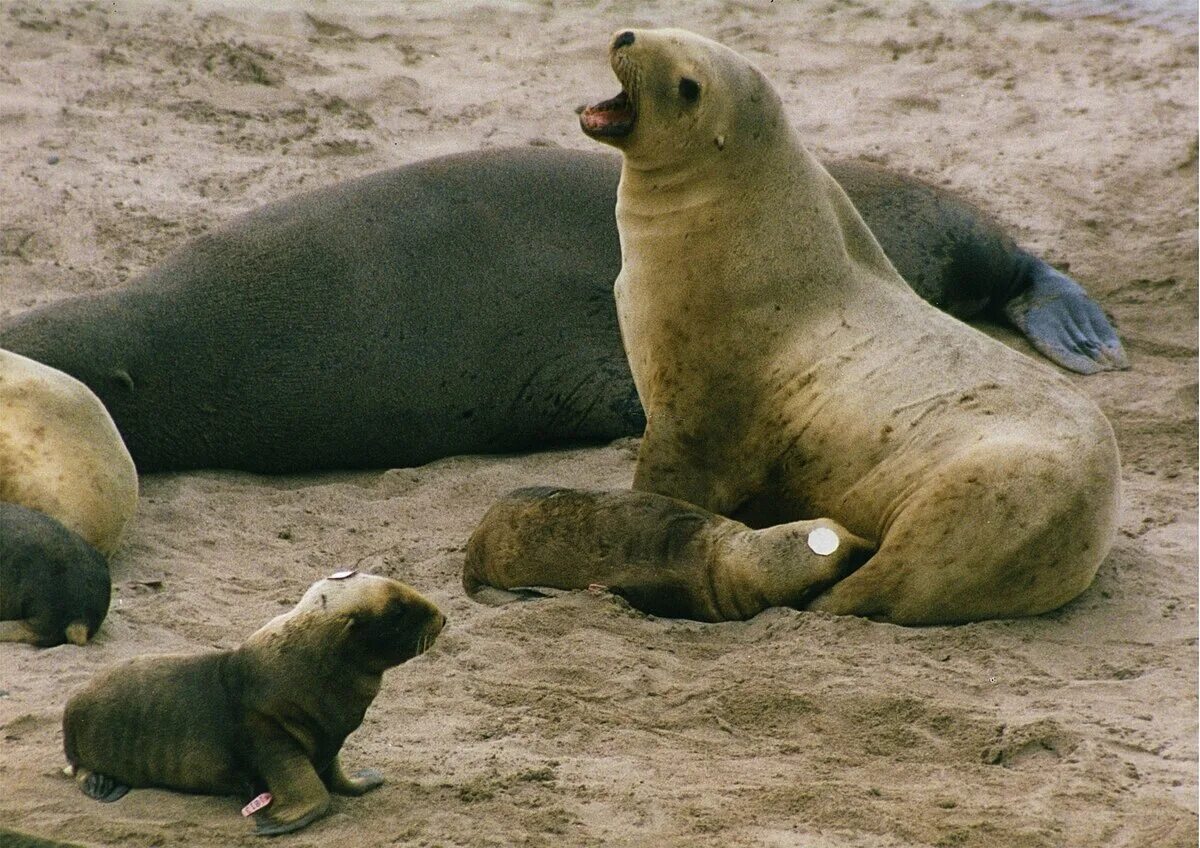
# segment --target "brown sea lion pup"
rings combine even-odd
[[[357,728],[380,687],[383,672],[427,650],[446,621],[433,604],[409,586],[390,578],[344,571],[314,584],[291,611],[275,618],[232,650],[188,656],[142,656],[104,671],[69,698],[63,717],[64,747],[69,768],[87,795],[105,801],[116,801],[132,787],[158,787],[209,794],[234,794],[258,800],[265,791],[270,803],[255,813],[258,834],[275,835],[300,829],[328,812],[331,792],[358,796],[382,784],[382,776],[370,771],[347,777],[337,757],[345,738]]]
[[[561,589],[582,589],[597,584],[627,599],[633,607],[651,614],[712,622],[747,619],[772,606],[803,607],[807,601],[861,564],[872,551],[867,543],[829,520],[792,522],[759,531],[676,499],[644,492],[576,490],[545,487],[519,488],[491,506],[467,543],[463,587],[475,600],[496,603],[517,599],[514,593],[498,591],[540,586]]]
[[[134,463],[104,405],[82,382],[60,371],[4,349],[0,352],[0,501],[18,504],[51,516],[106,556],[112,554],[134,513],[138,494],[138,482]]]
[[[0,502],[0,641],[25,642],[41,647],[49,647],[69,642],[82,646],[97,632],[109,609],[111,584],[107,561],[99,551],[50,516],[16,504]]]
[[[826,516],[878,548],[866,563],[814,599],[809,608],[911,624],[956,622],[1041,613],[1082,593],[1112,545],[1118,516],[1120,468],[1113,430],[1098,408],[1062,376],[928,305],[902,280],[846,194],[789,127],[778,94],[757,67],[721,44],[681,30],[627,30],[610,42],[611,64],[624,90],[580,114],[584,132],[621,150],[623,165],[616,210],[623,262],[614,290],[622,336],[647,421],[635,472],[634,488],[676,497],[723,515],[753,516],[756,523]]]

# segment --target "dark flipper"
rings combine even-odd
[[[256,826],[254,835],[263,836],[275,836],[290,833],[302,829],[321,817],[327,812],[326,806],[312,811],[294,821],[283,823],[276,823],[264,814],[260,813],[255,815]]]
[[[987,315],[1009,319],[1042,354],[1064,368],[1085,374],[1130,367],[1117,335],[1100,308],[1075,281],[1018,247],[999,222],[979,207],[938,186],[866,163],[853,161],[827,163],[828,170],[844,188],[898,271],[920,296],[932,305],[966,321]]]
[[[1121,370],[1130,368],[1129,360],[1114,329],[1097,303],[1092,300],[1078,283],[1039,259],[1029,256],[1028,286],[1004,305],[1004,313],[1041,353],[1064,368],[1083,374],[1091,374],[1107,370]]]
[[[102,802],[109,803],[117,801],[129,791],[130,787],[120,783],[111,777],[97,772],[90,772],[80,784],[82,791],[91,798]]]
[[[383,774],[376,769],[363,769],[355,772],[351,775],[346,774],[337,756],[334,761],[321,777],[327,788],[332,793],[349,796],[360,796],[381,786],[385,781]]]

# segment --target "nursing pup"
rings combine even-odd
[[[106,615],[110,604],[111,584],[107,562],[103,555],[78,535],[47,515],[17,504],[0,502],[0,641],[25,642],[42,648],[68,643],[84,645],[98,630]]]
[[[672,498],[644,492],[577,490],[535,486],[514,491],[491,507],[467,544],[463,583],[468,595],[484,603],[504,603],[520,596],[508,590],[530,587],[581,589],[597,584],[626,598],[633,607],[652,614],[713,622],[747,619],[772,606],[800,607],[862,563],[872,551],[867,544],[830,520],[803,521],[757,530]]]

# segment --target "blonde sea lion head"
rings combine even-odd
[[[731,49],[694,33],[678,29],[639,30],[626,28],[615,33],[610,45],[610,61],[623,90],[615,97],[585,108],[580,115],[581,128],[588,136],[622,150],[628,164],[641,169],[667,168],[682,163],[692,164],[750,153],[771,140],[784,121],[780,98],[758,68]]]

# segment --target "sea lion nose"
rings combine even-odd
[[[627,30],[618,34],[615,38],[612,45],[613,50],[628,46],[633,44],[635,40],[635,34],[631,31]]]

